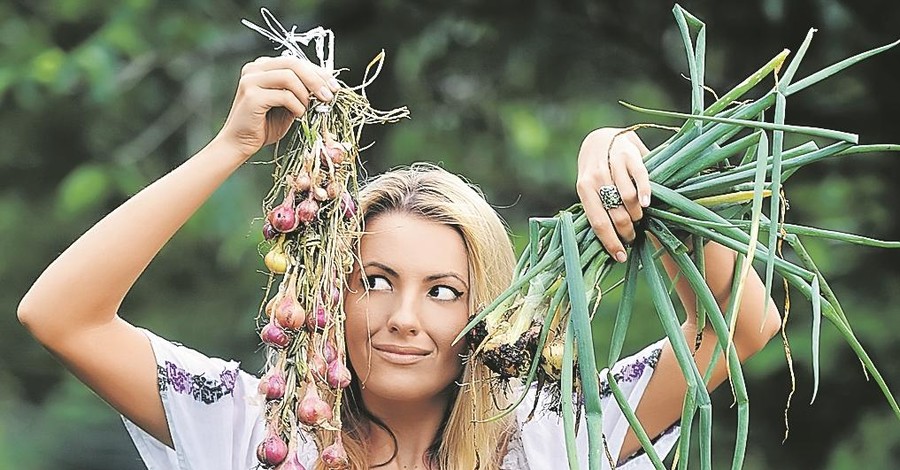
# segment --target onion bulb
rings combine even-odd
[[[284,328],[292,330],[299,330],[304,324],[306,319],[306,315],[305,311],[299,303],[297,299],[296,288],[296,276],[288,280],[288,284],[284,294],[280,298],[274,309],[275,318],[278,325]]]
[[[288,233],[294,231],[298,226],[299,222],[296,216],[294,202],[295,195],[293,187],[288,192],[281,204],[275,207],[267,216],[267,220],[277,232]]]
[[[326,380],[327,372],[328,365],[325,359],[316,351],[312,356],[309,362],[309,368],[313,371],[315,378],[324,382]]]
[[[285,442],[278,436],[274,433],[270,432],[268,436],[261,442],[257,448],[257,455],[258,459],[263,465],[271,467],[279,464],[283,462],[287,456],[288,448]]]
[[[310,188],[311,184],[311,179],[308,173],[302,171],[294,178],[293,183],[294,188],[301,192],[306,191]]]
[[[279,233],[275,229],[270,222],[266,221],[263,226],[262,229],[263,236],[265,240],[270,240],[275,237]]]
[[[328,322],[329,316],[327,311],[322,304],[317,304],[313,312],[308,315],[306,319],[306,323],[309,330],[314,332],[317,328],[320,329],[324,328]]]
[[[319,201],[324,201],[329,199],[327,189],[317,186],[311,190],[314,198]]]
[[[295,451],[290,451],[287,457],[284,462],[277,466],[275,470],[307,470],[300,462]]]
[[[281,373],[276,370],[267,376],[263,377],[260,381],[258,388],[259,393],[265,396],[267,400],[276,400],[280,399],[284,396],[286,385],[285,379]]]
[[[356,213],[357,207],[349,192],[344,191],[341,196],[341,204],[340,206],[344,216],[347,219],[352,219]]]
[[[263,342],[275,348],[285,348],[290,342],[290,338],[284,330],[272,321],[271,321],[263,327],[260,336]]]
[[[342,189],[340,183],[337,181],[331,181],[325,188],[326,194],[328,199],[331,200],[337,198],[341,193]]]
[[[329,386],[336,389],[345,388],[350,384],[351,378],[350,370],[342,363],[344,362],[336,358],[335,360],[331,361],[328,365],[326,378]]]
[[[343,446],[341,435],[338,433],[334,443],[324,449],[320,457],[326,468],[331,469],[344,469],[349,468],[349,460],[346,452]]]
[[[313,381],[306,384],[306,391],[303,398],[297,406],[297,418],[303,423],[309,425],[320,425],[326,422],[332,418],[332,412],[331,408],[325,401],[320,398],[319,393]]]
[[[308,198],[298,204],[296,211],[296,216],[299,221],[306,224],[312,223],[317,217],[319,209],[319,204],[311,198]]]
[[[325,132],[323,136],[324,138],[324,147],[323,156],[329,158],[334,165],[339,165],[343,163],[348,152],[349,145],[335,141],[329,132]]]
[[[289,259],[287,254],[283,250],[280,244],[272,248],[264,257],[264,262],[267,268],[272,272],[276,274],[282,274],[286,272],[289,264]]]
[[[331,362],[337,359],[337,350],[332,341],[330,340],[326,340],[323,349],[323,355],[326,362]]]

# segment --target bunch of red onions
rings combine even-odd
[[[313,112],[304,127],[315,130],[315,141],[300,144],[292,159],[286,157],[280,162],[282,170],[276,172],[276,198],[268,198],[279,203],[266,211],[263,237],[269,249],[264,259],[274,281],[278,280],[278,289],[265,301],[260,318],[260,339],[268,347],[269,359],[267,369],[259,384],[259,394],[266,402],[267,437],[257,447],[257,457],[264,468],[303,468],[297,457],[297,443],[291,440],[302,432],[308,435],[334,435],[332,442],[320,442],[320,458],[327,468],[343,469],[349,464],[340,436],[340,402],[343,389],[349,385],[351,377],[344,352],[342,299],[345,275],[351,267],[352,236],[359,232],[359,225],[353,193],[356,189],[355,143],[336,141],[333,133],[341,134],[341,128],[329,129],[329,114]],[[343,138],[353,138],[352,133],[344,132]]]
[[[307,113],[298,120],[285,148],[277,147],[273,176],[274,184],[263,204],[264,222],[262,247],[270,278],[257,318],[259,335],[267,350],[266,366],[259,384],[259,398],[265,401],[266,436],[256,450],[262,467],[289,470],[304,469],[298,458],[299,444],[311,437],[315,440],[322,464],[329,469],[348,468],[349,462],[341,436],[341,404],[343,391],[352,381],[345,354],[343,296],[347,274],[352,270],[354,240],[362,231],[362,221],[357,209],[359,136],[363,124],[394,122],[409,115],[405,107],[385,111],[373,110],[363,90],[377,76],[384,58],[383,51],[366,68],[363,84],[354,88],[342,86],[328,104],[311,97]],[[302,35],[284,28],[267,10],[262,9],[268,30],[244,20],[244,24],[278,43],[285,53],[308,59],[302,48],[314,44],[318,63],[327,70],[335,70],[332,58],[333,36],[330,30],[316,28]]]

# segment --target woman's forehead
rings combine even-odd
[[[468,278],[468,259],[466,246],[461,234],[453,227],[417,216],[401,213],[387,213],[367,221],[364,234],[360,242],[360,256],[363,266],[372,263],[378,263],[399,272],[406,271],[428,275],[438,272],[454,271]]]

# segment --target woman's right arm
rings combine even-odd
[[[136,328],[119,317],[117,312],[126,294],[159,250],[222,183],[256,151],[284,136],[295,117],[303,116],[311,95],[329,102],[339,85],[327,71],[293,57],[264,58],[245,65],[231,110],[221,131],[208,145],[182,164],[132,197],[92,227],[59,256],[39,277],[21,301],[17,313],[20,321],[38,341],[56,356],[80,379],[117,410],[160,441],[170,446],[172,442],[157,385],[155,358],[148,339]]]

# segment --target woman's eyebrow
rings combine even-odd
[[[439,273],[427,276],[425,279],[430,282],[433,281],[448,277],[454,278],[461,282],[468,290],[468,283],[458,274],[454,272],[447,272],[445,273]]]
[[[363,267],[364,269],[371,266],[380,269],[384,271],[389,275],[393,277],[399,277],[397,271],[386,265],[382,263],[375,261],[371,261],[364,264]]]
[[[461,275],[453,271],[449,271],[447,272],[439,273],[428,275],[425,279],[426,282],[430,282],[444,278],[450,277],[456,279],[464,285],[467,290],[468,288],[468,284]],[[371,261],[363,264],[363,269],[370,267],[374,267],[383,271],[393,277],[399,277],[398,272],[392,268],[380,262],[375,261]]]

